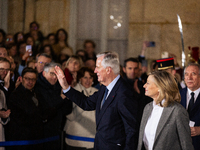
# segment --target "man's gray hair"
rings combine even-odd
[[[103,56],[104,56],[103,60],[102,60],[101,64],[104,68],[109,67],[111,67],[114,73],[115,74],[119,74],[120,72],[120,66],[118,54],[115,52],[105,52],[97,54],[96,58],[97,56],[97,58]]]
[[[184,72],[184,76],[185,74],[186,69],[190,66],[198,67],[199,73],[200,76],[200,65],[196,63],[190,63],[185,67]]]
[[[52,68],[55,68],[55,66],[59,66],[61,69],[61,65],[58,63],[50,62],[52,63],[49,63],[44,66],[44,71],[46,72],[50,72],[48,71]]]

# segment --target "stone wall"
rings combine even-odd
[[[181,64],[181,50],[182,52],[180,32],[178,28],[177,15],[178,13],[181,18],[183,26],[183,34],[185,47],[186,57],[188,52],[188,46],[194,47],[195,46],[199,46],[200,36],[200,0],[175,0],[166,0],[168,1],[160,0],[130,0],[130,4],[129,7],[130,11],[129,16],[129,44],[128,53],[124,55],[128,57],[132,56],[135,57],[139,55],[141,50],[143,41],[156,41],[156,47],[152,48],[148,48],[146,52],[146,57],[149,61],[153,59],[157,59],[161,57],[162,52],[167,51],[176,54],[178,59],[179,64]],[[41,32],[42,30],[45,36],[46,35],[51,32],[56,32],[56,29],[63,28],[69,31],[70,0],[8,0],[8,33],[14,33],[17,31],[21,31],[28,32],[30,22],[37,21],[40,25]]]
[[[181,17],[183,28],[183,34],[186,57],[188,53],[188,46],[194,47],[195,46],[200,46],[200,12],[200,5],[199,0],[189,0],[191,1],[183,0],[166,0],[168,1],[160,0],[130,0],[130,5],[129,28],[129,47],[127,56],[138,56],[141,50],[143,41],[156,41],[156,47],[152,48],[147,48],[146,57],[148,60],[157,59],[161,57],[162,52],[166,51],[174,54],[177,56],[179,65],[181,65],[181,53],[182,49],[180,32],[178,28],[177,13]]]
[[[37,21],[40,25],[40,29],[46,37],[46,35],[51,32],[56,32],[59,28],[63,28],[67,30],[69,30],[69,10],[70,6],[69,1],[71,0],[9,0],[8,7],[8,12],[9,10],[8,17],[8,32],[10,33],[14,33],[17,31],[24,31],[25,33],[29,31],[29,24],[33,21]]]

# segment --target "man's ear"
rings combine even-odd
[[[124,66],[123,68],[123,72],[126,73],[126,70]]]
[[[42,70],[42,74],[45,78],[45,73],[47,72],[43,71]]]
[[[112,71],[111,67],[107,67],[106,69],[106,73],[109,74],[110,74],[111,70]]]

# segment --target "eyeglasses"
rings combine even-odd
[[[43,65],[44,66],[50,63],[40,62],[38,62],[39,65]]]
[[[9,41],[13,41],[13,39],[11,38],[7,38],[6,41],[8,42]]]
[[[53,72],[50,72],[50,76],[55,76],[57,75]]]
[[[33,78],[23,77],[25,80],[35,82],[36,80],[36,78]]]
[[[6,71],[7,72],[11,70],[10,68],[6,69],[4,68],[0,68],[0,72],[5,72]]]

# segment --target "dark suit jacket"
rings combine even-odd
[[[167,107],[165,107],[162,114],[158,124],[154,141],[153,150],[193,150],[192,141],[190,135],[189,120],[187,111],[178,103],[173,103],[175,104],[171,104]],[[147,104],[144,110],[144,111],[140,127],[139,141],[138,144],[138,150],[141,150],[143,142],[144,132],[148,119],[152,112],[153,108],[153,102],[152,101],[151,103]]]
[[[190,117],[189,115],[190,120],[195,122],[195,125],[193,126],[200,126],[200,94],[199,94],[191,111]],[[187,94],[187,88],[183,88],[185,89],[180,90],[181,98],[181,103],[186,109],[186,105],[187,99],[186,100]],[[194,136],[196,137],[192,137],[192,139],[195,150],[199,150],[200,148],[200,136]]]
[[[84,110],[96,110],[96,129],[97,131],[94,144],[95,150],[132,150],[136,149],[137,145],[137,123],[136,119],[137,113],[137,103],[133,97],[131,90],[127,88],[122,78],[120,78],[115,85],[109,95],[101,110],[100,108],[105,89],[105,86],[101,86],[98,92],[94,93],[92,96],[88,97],[72,88],[65,94],[68,98],[74,102]]]
[[[40,105],[41,105],[40,101],[38,101],[39,103],[38,107],[35,105],[32,99],[34,93],[29,90],[25,89],[25,88],[21,83],[13,92],[10,97],[9,103],[8,104],[8,108],[11,109],[10,120],[8,128],[9,134],[8,132],[9,137],[7,137],[7,141],[34,140],[42,139],[43,137],[43,121],[41,113]],[[9,150],[43,150],[43,145],[41,144],[37,144],[35,145],[15,146],[8,147]],[[35,93],[37,98],[41,96],[39,93]]]

